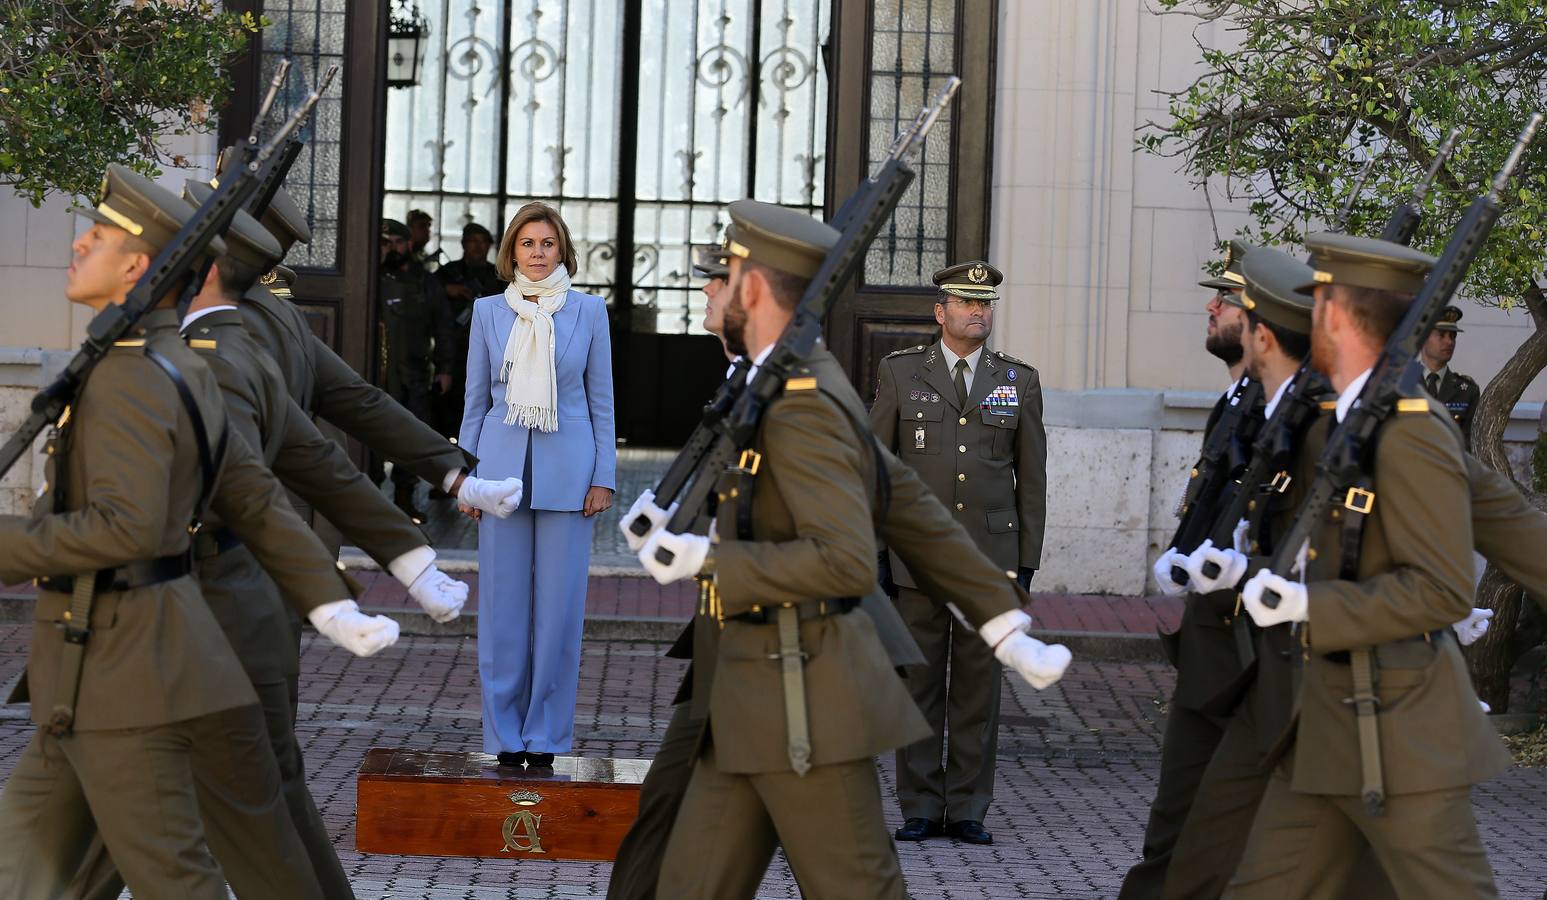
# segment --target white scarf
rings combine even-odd
[[[510,331],[504,351],[500,380],[506,382],[507,413],[503,422],[545,432],[557,431],[554,316],[564,307],[571,282],[570,274],[565,266],[559,265],[545,278],[539,281],[531,281],[518,271],[516,279],[505,290],[505,300],[518,317]],[[537,297],[535,303],[526,296]]]

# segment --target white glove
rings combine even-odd
[[[1240,519],[1232,532],[1232,545],[1235,550],[1240,553],[1245,554],[1249,552],[1248,540],[1249,524],[1246,519]]]
[[[1257,625],[1264,628],[1283,623],[1308,621],[1308,593],[1304,584],[1286,579],[1264,568],[1251,578],[1242,589],[1242,601],[1248,613]],[[1272,591],[1279,596],[1278,606],[1271,609],[1264,604],[1262,599],[1265,591]]]
[[[1452,627],[1456,634],[1461,645],[1466,646],[1470,645],[1485,635],[1495,611],[1491,609],[1473,608],[1469,616],[1463,620],[1453,623]]]
[[[1297,552],[1295,562],[1290,571],[1290,575],[1297,575],[1302,582],[1306,579],[1309,549],[1309,539],[1305,539]]]
[[[701,570],[710,548],[710,540],[707,536],[691,534],[680,534],[658,529],[653,533],[637,555],[646,570],[659,584],[665,585],[693,576]],[[663,564],[655,557],[658,549],[669,550],[674,555],[670,564]]]
[[[452,579],[432,564],[423,571],[408,588],[408,593],[436,623],[445,623],[457,618],[469,595],[469,588],[466,583]]]
[[[468,476],[464,480],[457,494],[457,501],[500,518],[508,518],[519,505],[523,492],[523,482],[517,478],[508,478],[498,481],[494,481]]]
[[[1186,560],[1184,566],[1189,575],[1192,588],[1199,593],[1207,593],[1236,586],[1246,573],[1249,563],[1248,558],[1234,549],[1213,547],[1212,540],[1205,540]],[[1208,562],[1218,567],[1218,574],[1210,579],[1203,569]]]
[[[1491,706],[1487,702],[1482,700],[1479,698],[1478,702],[1479,702],[1481,710],[1486,714],[1491,714]]]
[[[1172,567],[1185,568],[1187,557],[1174,548],[1168,548],[1157,559],[1152,569],[1152,573],[1162,594],[1173,596],[1185,593],[1188,589],[1188,584],[1177,584],[1172,578]]]
[[[1011,633],[1018,631],[1024,634],[1029,634],[1033,623],[1029,614],[1019,609],[1013,609],[997,615],[986,622],[977,630],[980,637],[990,648],[994,648]],[[947,603],[954,609],[954,603]],[[959,618],[961,613],[957,612]]]
[[[351,599],[324,604],[308,612],[308,619],[317,630],[335,644],[361,657],[369,657],[395,643],[399,636],[399,624],[388,617],[378,615],[372,616],[361,613],[355,601]]]
[[[662,509],[655,504],[653,490],[646,489],[636,499],[628,511],[619,521],[619,526],[631,552],[638,553],[653,534],[666,524],[679,506],[675,502],[667,509]],[[650,522],[650,530],[643,536],[638,536],[630,528],[641,514]]]
[[[1072,660],[1072,653],[1062,644],[1048,645],[1017,630],[1012,632],[995,646],[994,655],[1005,666],[1012,669],[1037,690],[1045,689],[1060,680]]]

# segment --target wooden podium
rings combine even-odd
[[[559,757],[551,769],[505,768],[487,754],[371,749],[360,769],[357,784],[356,848],[362,852],[383,854],[611,861],[637,814],[639,790],[650,761]]]

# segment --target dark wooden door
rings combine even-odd
[[[857,282],[829,311],[826,333],[830,348],[845,367],[863,397],[872,397],[877,362],[893,349],[935,341],[933,271],[956,262],[988,256],[997,4],[994,0],[834,0],[832,43],[837,68],[830,99],[827,213],[830,217],[882,157],[898,130],[906,126],[949,74],[959,75],[964,82],[948,113],[939,120],[914,165],[917,176],[891,221],[871,249]]]
[[[233,95],[221,115],[220,136],[223,147],[247,136],[257,106],[280,59],[288,58],[293,63],[270,122],[274,122],[305,98],[329,65],[340,65],[340,72],[326,92],[305,132],[305,146],[284,184],[306,215],[314,235],[311,244],[293,246],[284,262],[299,273],[293,294],[319,335],[359,372],[371,374],[374,320],[382,168],[381,125],[384,103],[385,0],[289,0],[281,4],[250,0],[232,0],[228,8],[266,17],[270,22],[254,40],[252,48],[233,68]]]

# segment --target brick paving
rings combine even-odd
[[[899,848],[912,896],[923,898],[1111,898],[1127,865],[1138,855],[1144,815],[1153,789],[1171,671],[1163,664],[1077,661],[1061,684],[1041,694],[1006,680],[995,804],[988,823],[997,838],[995,846],[978,848],[941,840]],[[480,745],[475,643],[468,637],[410,637],[372,660],[358,660],[308,635],[298,731],[309,765],[312,787],[361,900],[473,900],[592,897],[604,894],[608,864],[365,855],[353,850],[354,774],[366,751],[375,746],[477,751]],[[661,645],[589,642],[584,645],[577,725],[577,755],[647,759],[655,750],[683,664],[660,657]],[[1538,900],[1547,884],[1547,770],[1516,769],[1480,788],[1473,798],[1503,898]],[[0,708],[0,776],[6,775],[32,730],[21,709]],[[0,684],[22,668],[27,634],[25,626],[0,626]],[[785,864],[777,860],[758,896],[792,899],[800,895]],[[894,785],[891,760],[879,760],[884,792],[889,798]],[[894,806],[887,805],[888,825],[901,824]]]

